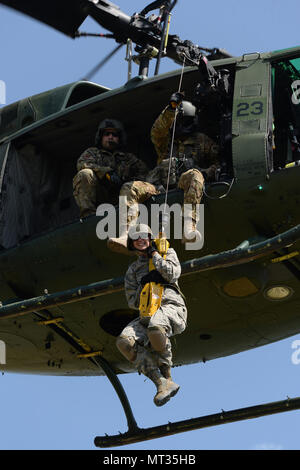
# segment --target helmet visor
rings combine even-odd
[[[143,239],[147,239],[152,235],[148,232],[135,232],[131,234],[130,233],[130,237],[132,240]]]

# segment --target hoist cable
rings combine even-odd
[[[169,158],[169,163],[167,179],[164,208],[163,215],[166,215],[166,207],[169,188],[169,184],[171,168],[171,164],[173,156],[174,143],[175,137],[176,125],[178,110],[178,108],[175,109],[175,114],[173,126],[171,142]],[[180,93],[181,88],[182,86],[183,76],[185,65],[185,57],[184,59],[181,72],[179,85],[178,92]]]
[[[230,183],[226,181],[221,181],[213,183],[209,186],[212,187],[222,185],[228,186],[228,188],[226,192],[220,196],[212,197],[214,196],[209,196],[206,191],[205,185],[204,183],[203,191],[205,195],[208,199],[217,200],[227,197],[231,190],[234,182],[235,182],[235,178],[232,178],[231,182]]]

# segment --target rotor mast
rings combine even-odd
[[[112,33],[110,36],[118,43],[125,44],[130,40],[136,44],[135,51],[139,54],[133,57],[134,61],[139,64],[139,74],[147,77],[149,69],[149,63],[152,58],[156,58],[155,76],[158,74],[161,60],[162,57],[167,57],[173,60],[181,66],[184,61],[186,65],[198,65],[200,59],[207,52],[211,53],[208,58],[218,58],[231,57],[228,53],[217,48],[209,49],[204,49],[194,44],[190,41],[182,41],[177,35],[169,35],[169,30],[170,14],[178,0],[158,0],[151,3],[143,9],[140,13],[136,13],[130,16],[123,12],[119,7],[108,0],[100,0],[96,3],[90,0],[86,2],[83,7],[85,14],[89,15],[99,24],[104,28]],[[153,14],[146,18],[146,15],[154,9],[159,9],[159,16]]]

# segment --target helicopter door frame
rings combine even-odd
[[[236,70],[234,90],[232,126],[232,157],[233,161],[234,175],[237,180],[245,180],[261,178],[267,179],[273,168],[272,133],[272,120],[273,116],[272,109],[271,82],[271,63],[262,59],[259,53],[255,53],[243,56],[236,66]]]
[[[272,95],[274,110],[274,169],[279,171],[299,166],[300,160],[300,50],[292,53],[284,54],[280,57],[271,61],[272,73]]]
[[[0,145],[0,165],[1,169],[0,174],[0,198],[2,194],[2,189],[4,177],[8,156],[9,155],[11,140]],[[4,151],[2,155],[2,147]],[[6,149],[5,147],[6,145]]]

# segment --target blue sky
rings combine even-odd
[[[113,434],[126,431],[126,422],[120,405],[109,382],[105,377],[57,378],[6,373],[0,376],[1,420],[0,435],[0,449],[94,449],[93,439],[96,435]],[[178,395],[162,408],[156,408],[152,402],[154,391],[152,384],[141,376],[133,374],[121,377],[139,426],[146,427],[242,407],[298,396],[300,387],[300,366],[292,362],[293,341],[300,339],[300,334],[283,341],[230,357],[174,369],[174,379],[182,386]],[[6,83],[6,100],[7,104],[28,96],[80,79],[116,46],[111,40],[88,38],[72,40],[50,28],[4,7],[0,7],[1,80]],[[172,19],[171,32],[206,47],[223,47],[233,55],[241,55],[247,52],[275,50],[299,45],[299,18],[300,8],[298,0],[270,0],[245,2],[240,0],[201,2],[197,0],[179,0]],[[299,411],[195,431],[124,447],[121,449],[299,449]],[[92,80],[110,88],[121,86],[127,79],[124,48]],[[119,0],[118,4],[128,14],[141,10],[147,3],[140,0]],[[87,20],[80,30],[93,32],[104,31],[91,20]],[[160,71],[177,69],[176,65],[166,58]]]

